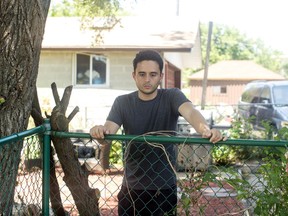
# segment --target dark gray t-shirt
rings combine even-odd
[[[120,96],[116,98],[107,119],[108,120],[116,123],[124,128],[125,134],[134,135],[142,135],[148,132],[163,131],[171,132],[176,130],[177,121],[179,116],[178,108],[182,104],[189,101],[179,89],[174,88],[172,89],[158,89],[158,94],[153,100],[145,101],[139,99],[137,90],[129,94]],[[146,143],[136,142],[126,143],[125,165],[125,173],[123,181],[123,185],[128,186],[134,189],[147,189],[151,190],[166,189],[176,184],[176,178],[170,164],[167,159],[167,154],[172,165],[175,167],[176,159],[175,152],[175,148],[173,144],[162,144],[165,148],[165,152],[161,149],[150,145]]]

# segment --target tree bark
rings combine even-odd
[[[99,190],[90,188],[88,181],[88,174],[87,170],[85,166],[81,167],[72,142],[69,138],[60,138],[52,135],[52,141],[53,143],[60,162],[65,175],[63,179],[70,191],[74,199],[75,203],[80,215],[95,215],[100,215],[99,211],[98,202],[100,195]],[[78,107],[75,108],[70,115],[66,119],[65,115],[69,102],[72,90],[72,86],[66,87],[61,102],[58,93],[57,88],[55,83],[52,83],[52,89],[54,98],[56,106],[53,108],[51,118],[51,125],[52,131],[57,131],[68,132],[68,125],[69,123],[78,111]]]
[[[27,1],[5,0],[1,0],[0,3],[0,98],[2,99],[0,105],[0,137],[7,136],[22,131],[26,130],[32,106],[33,94],[36,84],[41,46],[45,25],[47,15],[50,4],[50,0]],[[23,143],[19,141],[20,142],[8,144],[0,148],[0,155],[1,173],[4,174],[0,176],[0,215],[11,215],[14,198],[14,192],[17,173]]]

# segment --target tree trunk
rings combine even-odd
[[[0,3],[0,96],[1,100],[0,105],[0,137],[7,136],[22,131],[26,130],[32,106],[33,97],[36,84],[41,46],[50,0],[29,1],[1,0]],[[0,148],[0,161],[1,165],[0,188],[0,215],[10,215],[12,211],[15,185],[23,142],[16,142]]]
[[[52,140],[58,157],[65,175],[63,179],[64,180],[72,195],[80,215],[86,215],[84,216],[95,215],[100,215],[99,211],[98,202],[100,195],[99,190],[90,188],[88,181],[88,174],[87,170],[85,166],[81,167],[72,142],[69,138],[60,138],[52,135]],[[59,131],[68,132],[68,125],[69,123],[78,111],[78,107],[76,107],[70,115],[66,119],[65,115],[69,102],[72,89],[72,86],[67,87],[64,92],[64,94],[61,101],[60,101],[59,97],[55,83],[52,83],[52,89],[54,98],[56,106],[53,109],[51,117],[51,125],[52,131]]]

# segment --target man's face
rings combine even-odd
[[[150,60],[145,60],[138,63],[136,69],[133,73],[133,77],[135,81],[137,87],[139,91],[139,97],[144,100],[147,100],[152,99],[157,96],[157,91],[156,91],[163,77],[163,75],[160,70],[158,63],[154,61]]]

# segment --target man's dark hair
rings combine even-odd
[[[133,61],[133,65],[134,69],[135,72],[138,63],[145,60],[149,60],[156,61],[158,63],[160,70],[161,74],[162,73],[163,67],[163,60],[159,53],[157,51],[151,50],[143,50],[139,52],[138,52],[135,57]]]

